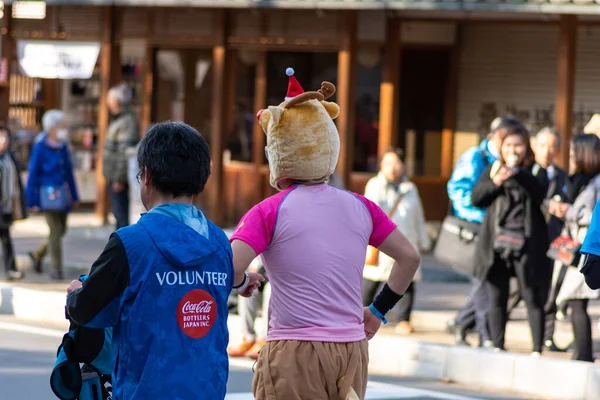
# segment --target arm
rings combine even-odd
[[[589,254],[584,256],[583,266],[580,273],[584,274],[586,283],[591,289],[595,290],[600,289],[600,256]]]
[[[569,222],[575,223],[582,227],[587,227],[592,225],[593,219],[596,224],[600,224],[599,215],[594,217],[594,214],[600,214],[599,208],[597,204],[600,200],[600,190],[594,187],[593,182],[578,196],[585,196],[584,199],[583,206],[576,208],[572,205],[568,206],[565,216],[565,220]],[[587,236],[590,236],[589,232]]]
[[[519,168],[517,173],[513,177],[527,192],[536,205],[541,205],[546,196],[549,183],[546,172],[543,168],[536,164],[533,168],[531,173],[529,170],[523,168]]]
[[[28,170],[29,172],[26,187],[26,206],[29,208],[40,207],[40,199],[39,192],[40,188],[41,162],[42,161],[39,155],[41,145],[37,144],[33,147]]]
[[[79,199],[76,182],[75,183],[74,173],[68,148],[65,145],[63,148],[63,158],[65,165],[65,178],[69,188],[73,202],[78,203]]]
[[[244,216],[230,239],[232,248],[234,269],[235,276],[234,281],[234,287],[244,296],[249,293],[243,288],[237,289],[241,285],[245,285],[246,275],[250,278],[247,283],[252,286],[265,280],[263,276],[257,273],[253,272],[247,274],[247,270],[254,259],[264,251],[269,246],[275,227],[278,204],[275,200],[269,202],[263,202],[253,208]],[[254,290],[250,288],[250,293]]]
[[[470,209],[473,205],[471,198],[472,191],[477,182],[478,177],[480,176],[483,169],[483,161],[476,149],[471,149],[464,154],[459,160],[448,183],[447,188],[449,198],[455,211],[456,215],[466,215],[470,213]]]
[[[390,276],[387,282],[391,290],[398,294],[404,293],[412,281],[421,261],[420,255],[417,250],[399,230],[395,228],[381,244],[378,249],[395,260]]]
[[[92,328],[99,328],[112,327],[118,324],[125,292],[130,282],[130,271],[127,256],[122,242],[118,235],[113,233],[110,238],[104,250],[92,266],[89,277],[84,281],[82,287],[67,296],[67,311],[70,317],[76,324]]]
[[[477,207],[481,207],[482,208],[490,206],[497,197],[502,194],[502,186],[498,186],[494,183],[490,177],[491,166],[484,170],[479,179],[472,192],[471,197],[472,204]]]

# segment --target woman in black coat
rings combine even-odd
[[[545,170],[534,162],[528,134],[524,127],[508,133],[501,146],[501,158],[485,170],[472,192],[472,205],[487,209],[476,248],[476,265],[475,276],[483,281],[489,296],[489,319],[491,339],[498,350],[504,350],[505,334],[510,277],[516,276],[519,283],[521,294],[526,303],[533,340],[533,351],[535,355],[541,354],[544,334],[544,307],[551,284],[552,266],[546,255],[549,244],[547,225],[540,207],[545,197],[548,181]]]

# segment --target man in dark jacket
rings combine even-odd
[[[114,400],[161,399],[195,400],[200,399],[222,400],[225,396],[228,376],[228,359],[226,350],[229,335],[227,326],[228,310],[227,300],[234,281],[232,251],[225,233],[205,217],[193,204],[194,197],[203,191],[210,172],[210,157],[208,144],[195,130],[186,124],[168,122],[155,125],[141,141],[138,156],[141,199],[148,213],[144,214],[137,223],[115,231],[84,282],[73,281],[68,289],[67,310],[73,323],[90,328],[114,327],[113,339],[118,348],[112,380]],[[242,284],[238,290],[254,290],[255,286]],[[252,281],[249,273],[244,282]]]
[[[127,86],[122,84],[109,89],[107,103],[110,112],[114,118],[108,128],[104,145],[102,157],[103,173],[108,186],[113,214],[115,216],[117,229],[129,225],[129,201],[128,178],[128,159],[127,150],[136,146],[139,141],[139,125],[135,115],[129,108],[132,98],[132,90]]]

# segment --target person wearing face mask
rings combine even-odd
[[[430,251],[431,241],[427,231],[422,203],[416,185],[408,180],[405,174],[404,161],[404,152],[400,149],[390,147],[384,150],[380,163],[380,171],[378,175],[368,181],[365,190],[365,197],[379,206],[392,220],[415,248],[423,252]],[[369,306],[388,279],[394,264],[394,259],[384,254],[379,253],[377,265],[365,265],[363,273],[363,303],[365,307]],[[415,282],[421,280],[421,274],[419,269],[413,280],[396,306],[398,321],[396,328],[396,333],[409,334],[413,332],[413,328],[410,323],[410,319],[415,293]],[[396,209],[392,210],[395,205]]]
[[[29,165],[29,171],[26,192],[26,199],[27,207],[33,212],[43,212],[49,228],[49,237],[34,251],[29,254],[36,272],[41,274],[43,259],[49,251],[52,263],[52,279],[59,280],[63,278],[62,265],[62,239],[66,232],[67,226],[67,216],[71,209],[79,205],[79,197],[74,177],[70,154],[68,147],[68,132],[66,125],[65,114],[59,110],[49,110],[43,115],[42,122],[44,131],[33,147]]]
[[[14,221],[23,219],[27,217],[26,209],[25,194],[19,173],[20,169],[16,160],[10,149],[11,134],[5,126],[0,125],[0,240],[2,243],[2,248],[7,280],[14,280],[22,279],[24,274],[17,270],[13,246],[10,234],[10,226]]]
[[[128,149],[135,148],[139,141],[139,124],[135,115],[130,109],[132,98],[132,91],[126,84],[120,84],[110,89],[108,93],[107,104],[113,119],[108,127],[102,155],[102,165],[103,173],[107,183],[111,202],[112,212],[115,217],[117,230],[128,225],[130,221],[129,210],[129,199],[128,168],[129,160]]]
[[[476,265],[475,276],[482,281],[488,293],[490,305],[488,310],[491,340],[498,351],[504,350],[505,334],[510,278],[514,276],[518,279],[521,296],[526,302],[529,322],[533,339],[533,355],[540,355],[542,351],[545,319],[544,306],[550,289],[552,273],[551,262],[545,255],[549,245],[547,224],[541,208],[548,186],[548,180],[545,170],[535,163],[528,133],[524,127],[507,133],[500,148],[501,159],[488,166],[473,189],[471,198],[473,206],[486,208],[479,239],[476,246]]]

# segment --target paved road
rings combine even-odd
[[[54,399],[48,383],[49,374],[55,360],[56,348],[63,333],[55,329],[45,329],[23,324],[8,317],[0,317],[0,398],[15,400],[34,400]],[[439,400],[443,399],[464,400],[482,399],[499,400],[518,400],[522,398],[505,394],[486,393],[473,389],[459,387],[438,382],[408,378],[372,376],[369,385],[367,400],[397,400],[401,399],[418,400]],[[250,392],[252,376],[252,361],[243,359],[232,360],[227,400],[252,400]]]

